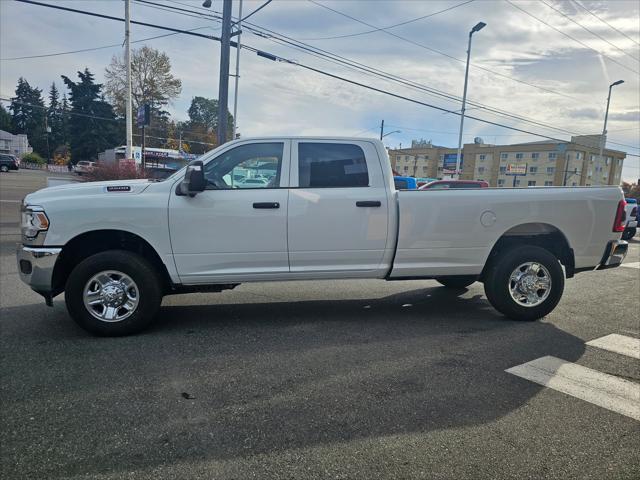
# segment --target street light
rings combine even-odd
[[[610,85],[608,94],[607,103],[604,122],[603,131],[600,140],[600,148],[598,160],[598,164],[596,166],[597,180],[596,184],[600,184],[602,177],[601,172],[598,170],[602,163],[603,152],[605,145],[606,141],[607,127],[608,114],[610,103],[612,88],[613,87],[624,83],[624,80],[618,80]]]
[[[466,104],[466,99],[469,69],[472,38],[472,35],[476,32],[478,32],[487,25],[483,22],[479,22],[473,27],[469,33],[467,55],[464,85],[462,105],[460,122],[459,135],[458,148],[457,152],[455,173],[459,172],[462,152],[462,141],[464,117]]]
[[[381,136],[383,137],[380,138],[383,138],[389,135],[396,133],[403,133],[399,130],[394,131],[390,132],[389,132]]]

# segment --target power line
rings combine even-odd
[[[598,38],[602,40],[622,53],[637,61],[640,61],[638,58],[626,52],[621,48],[606,39],[597,33],[591,30],[575,20],[544,0],[541,0],[541,2],[564,17],[584,30],[590,33]]]
[[[310,41],[323,40],[338,39],[354,37],[368,34],[384,30],[387,30],[419,21],[428,18],[438,15],[465,5],[471,3],[476,0],[469,0],[441,10],[425,15],[405,21],[384,27],[377,28],[357,33],[333,36],[312,38],[303,38],[299,40]]]
[[[242,47],[259,55],[270,59],[288,63],[323,75],[332,78],[396,98],[405,100],[409,102],[456,115],[461,115],[458,112],[414,99],[375,87],[368,85],[325,71],[263,51],[248,45],[243,45]],[[566,140],[561,139],[511,126],[472,116],[467,116],[469,119],[489,124],[514,131],[525,133],[535,136],[561,142],[566,144]],[[52,8],[70,11],[78,13],[101,17],[113,20],[124,21],[122,18],[106,16],[89,12],[37,2],[30,0],[17,0],[25,3],[29,3]],[[220,41],[218,37],[207,36],[195,33],[189,32],[189,34]],[[154,25],[152,26],[156,28],[165,28],[171,31],[177,30],[170,27],[165,27]],[[640,156],[633,154],[626,154],[629,156]],[[180,31],[180,33],[186,33],[186,31]]]
[[[588,9],[584,6],[577,0],[573,0],[573,2],[585,11],[611,28],[636,44],[640,46],[640,42],[639,42],[631,37],[612,25],[608,22],[593,12]]]
[[[614,63],[634,73],[640,74],[640,72],[633,69],[624,64],[619,62],[611,57],[591,47],[583,42],[568,34],[548,23],[512,2],[511,0],[504,0],[508,3],[513,7],[517,9],[536,20],[575,42],[605,58]]]
[[[0,61],[8,61],[39,58],[50,57],[80,53],[99,50],[118,47],[122,47],[121,43],[114,44],[70,51],[46,54],[25,56],[0,59]],[[181,34],[177,32],[149,37],[133,41],[130,43],[140,43],[160,38]],[[190,31],[194,31],[213,27],[203,26],[187,30]]]
[[[575,97],[544,87],[539,86],[525,81],[481,66],[477,64],[471,63],[470,65],[475,68],[485,71],[494,75],[502,77],[540,90],[558,95],[575,100],[580,100]],[[466,61],[464,60],[435,49],[407,38],[385,30],[381,30],[382,32],[411,44],[464,64]],[[309,2],[357,22],[376,29],[377,27],[352,16],[315,1],[316,0],[308,0]]]
[[[313,46],[255,24],[247,22],[244,27],[252,33],[280,44],[284,42],[285,46],[292,46],[301,50],[310,55],[344,66],[352,70],[361,71],[391,81],[395,81],[411,88],[423,91],[430,95],[439,96],[452,101],[460,102],[461,98],[441,91],[380,70]],[[469,103],[485,110],[492,115],[513,118],[537,126],[573,135],[581,134],[563,128],[547,124],[519,115],[514,114],[488,105],[473,101],[469,101]],[[201,14],[194,11],[171,6],[166,8],[176,9],[177,13],[183,12]],[[153,6],[160,6],[162,5],[146,0],[136,0]],[[609,143],[631,148],[635,147],[610,140]],[[218,17],[207,12],[203,16],[217,19]],[[175,1],[172,3],[184,4]],[[265,35],[265,30],[270,35]]]
[[[265,2],[250,13],[241,19],[233,23],[239,23],[243,22],[247,19],[255,14],[272,2],[272,0],[266,0]]]

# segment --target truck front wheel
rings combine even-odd
[[[624,230],[624,231],[622,235],[622,239],[624,240],[628,240],[632,239],[635,235],[637,231],[636,227],[629,227]]]
[[[162,298],[162,288],[156,269],[142,256],[128,251],[120,250],[110,250],[93,255],[80,262],[72,271],[66,283],[65,292],[66,306],[73,319],[84,329],[94,334],[102,336],[118,336],[136,333],[151,325],[159,308]]]
[[[558,259],[546,249],[530,245],[523,245],[509,250],[500,254],[489,266],[485,276],[484,286],[486,296],[494,308],[513,320],[530,321],[540,319],[552,311],[560,301],[564,288],[564,273]]]

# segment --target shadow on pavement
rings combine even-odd
[[[103,339],[87,336],[72,323],[59,303],[52,311],[36,306],[4,308],[2,337],[4,356],[2,459],[7,477],[41,476],[48,477],[121,472],[172,463],[230,459],[381,436],[464,427],[493,421],[520,407],[541,388],[504,373],[504,369],[549,354],[574,362],[585,352],[583,341],[544,322],[524,323],[508,321],[494,312],[480,295],[467,298],[441,288],[426,288],[369,300],[310,301],[163,307],[155,329],[134,337]]]

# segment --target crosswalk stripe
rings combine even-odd
[[[612,334],[602,337],[586,342],[586,345],[595,347],[631,357],[636,359],[640,359],[640,339],[618,334]]]
[[[640,269],[640,262],[632,262],[630,263],[623,263],[620,265],[621,267],[632,268]]]
[[[520,377],[561,392],[640,421],[640,384],[629,381],[551,356],[547,356],[504,370],[507,372]]]

